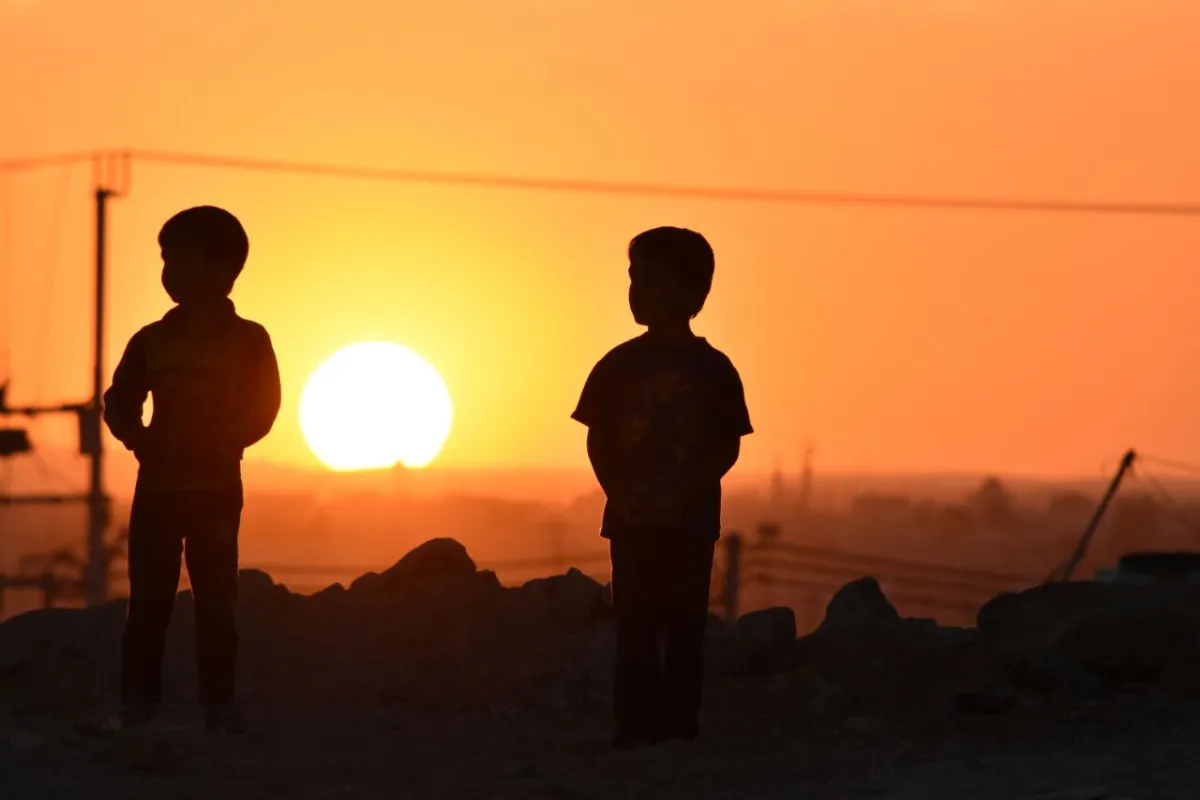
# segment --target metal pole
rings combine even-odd
[[[1069,581],[1075,569],[1085,556],[1089,544],[1106,512],[1108,506],[1120,485],[1126,472],[1130,469],[1137,455],[1134,450],[1130,450],[1124,456],[1117,471],[1100,503],[1094,513],[1080,541],[1069,559],[1062,569],[1060,581]]]
[[[103,444],[99,429],[101,421],[104,381],[104,352],[107,202],[111,193],[107,188],[97,188],[95,194],[96,207],[94,356],[92,389],[91,422],[96,432],[90,450],[91,470],[89,496],[89,520],[87,574],[88,599],[90,604],[97,605],[107,600],[107,558],[104,540],[108,519],[108,508],[103,482]]]
[[[733,624],[737,620],[739,612],[739,601],[742,539],[739,533],[731,533],[725,540],[726,557],[725,562],[725,581],[722,604],[726,623]]]

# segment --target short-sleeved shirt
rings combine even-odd
[[[662,345],[643,335],[615,347],[596,364],[586,382],[572,417],[603,438],[618,458],[618,467],[627,479],[643,487],[668,486],[713,451],[717,444],[753,433],[740,376],[728,357],[700,337],[680,344]],[[687,508],[678,526],[689,534],[716,540],[721,528],[721,487],[718,479]],[[620,527],[607,505],[600,535],[611,539]]]

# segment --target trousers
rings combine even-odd
[[[610,545],[612,568],[612,592],[617,634],[614,697],[614,713],[618,731],[634,735],[696,735],[704,678],[704,648],[715,543],[705,538],[657,531],[613,536]]]
[[[161,701],[163,657],[167,631],[180,580],[181,558],[185,558],[194,601],[197,664],[200,702],[208,707],[233,701],[238,640],[235,615],[238,577],[238,536],[243,500],[241,484],[214,489],[154,490],[139,488],[135,491],[129,529],[128,558],[130,593],[122,644],[121,697],[126,706],[155,706]]]

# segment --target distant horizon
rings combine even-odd
[[[403,482],[406,489],[425,496],[465,495],[527,501],[565,502],[599,489],[588,467],[551,464],[496,464],[434,465],[413,471],[405,469],[337,472],[318,466],[292,465],[250,457],[244,461],[244,478],[248,492],[271,494],[318,493],[342,494],[347,490],[379,491]],[[1107,485],[1119,463],[1115,457],[1110,470],[1069,474],[1006,473],[981,469],[908,470],[876,468],[824,467],[814,463],[814,485],[833,483],[841,491],[849,484],[863,483],[862,491],[920,492],[941,483],[941,491],[954,491],[993,476],[1019,490],[1062,487],[1097,489]],[[39,452],[40,464],[28,455],[10,460],[7,485],[11,493],[65,491],[65,485],[83,487],[83,458],[70,451],[51,447]],[[128,452],[110,450],[105,472],[110,493],[118,499],[131,497],[137,466]],[[774,479],[774,471],[739,467],[724,481],[727,489],[734,491],[766,487]],[[1181,475],[1158,479],[1177,486],[1190,486],[1200,481]],[[793,468],[781,471],[786,484],[794,487],[800,479],[800,469]]]

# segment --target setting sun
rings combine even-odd
[[[435,459],[449,435],[452,419],[452,403],[444,381],[434,367],[417,353],[400,345],[383,342],[365,342],[344,347],[321,364],[309,378],[302,393],[299,410],[301,430],[310,449],[328,468],[340,471],[391,468],[398,463],[409,468],[423,468]]]

